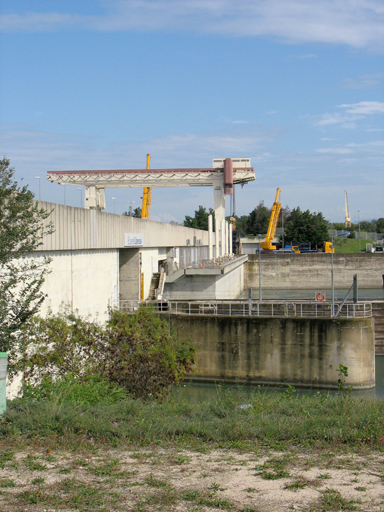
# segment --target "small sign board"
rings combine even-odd
[[[322,302],[326,300],[326,296],[325,293],[320,291],[321,292],[316,292],[315,297],[316,301]]]
[[[142,247],[144,244],[144,236],[141,234],[139,234],[125,233],[125,237],[124,246],[127,247]]]

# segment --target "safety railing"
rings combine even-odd
[[[186,315],[207,315],[244,317],[248,316],[259,317],[278,317],[301,318],[332,318],[332,304],[307,301],[249,301],[245,300],[237,301],[163,301],[120,301],[120,310],[132,313],[138,310],[140,303],[146,307],[151,307],[156,311],[162,313]],[[356,303],[348,302],[343,305],[338,314],[338,318],[368,318],[372,316],[372,302],[360,302]],[[342,301],[335,301],[335,310],[337,311]]]

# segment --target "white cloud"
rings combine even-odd
[[[323,148],[321,149],[316,149],[316,152],[319,153],[337,154],[341,155],[348,154],[350,154],[354,152],[350,149],[346,148]]]
[[[345,112],[352,115],[364,115],[364,116],[368,115],[379,114],[384,113],[384,102],[372,101],[364,101],[354,104],[345,104],[339,105],[339,108],[345,109]]]
[[[98,3],[105,8],[105,14],[84,15],[56,12],[41,12],[7,13],[0,16],[0,26],[3,31],[38,31],[64,29],[71,27],[75,27],[101,31],[160,31],[195,32],[236,36],[272,36],[292,43],[313,42],[349,45],[355,47],[370,47],[376,49],[383,47],[384,23],[384,8],[381,0],[319,0],[315,2],[307,0],[271,0],[265,1],[255,0],[103,0]],[[313,57],[309,55],[302,58]]]
[[[343,112],[329,113],[324,114],[317,119],[314,124],[315,126],[324,127],[332,125],[338,125],[345,129],[355,129],[357,125],[356,121],[372,115],[384,113],[384,102],[372,101],[364,101],[354,104],[343,104],[336,107],[343,110]]]
[[[351,78],[344,80],[343,84],[343,88],[350,89],[365,89],[380,86],[382,82],[384,77],[384,73],[378,73],[370,75],[364,75],[355,79],[351,79]]]
[[[317,58],[317,55],[315,54],[306,54],[302,55],[293,55],[289,57],[292,59],[308,59]]]

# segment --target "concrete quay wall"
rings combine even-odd
[[[261,253],[261,278],[263,288],[276,289],[317,289],[331,288],[331,263],[332,255],[324,253],[292,254],[271,254]],[[335,287],[348,288],[352,285],[353,275],[357,274],[358,286],[362,288],[377,288],[383,286],[384,266],[384,255],[379,253],[341,254],[335,253],[334,258],[334,277]],[[248,261],[245,265],[245,287],[258,288],[259,284],[259,255],[248,255]]]
[[[192,339],[197,349],[197,355],[194,373],[189,376],[192,380],[212,382],[216,381],[261,384],[291,384],[297,386],[320,388],[337,388],[339,363],[348,367],[349,375],[345,383],[356,389],[372,388],[375,384],[375,355],[373,319],[306,319],[231,317],[170,315],[169,320],[171,327],[179,337]]]

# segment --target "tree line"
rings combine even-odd
[[[325,219],[321,212],[311,212],[308,210],[302,211],[299,206],[292,209],[287,205],[281,209],[279,218],[278,227],[284,227],[284,232],[285,242],[300,243],[304,243],[309,242],[313,248],[318,247],[322,247],[324,241],[330,240],[329,229],[346,230],[344,223],[333,223]],[[234,216],[235,222],[235,235],[237,238],[250,236],[265,235],[267,232],[272,209],[264,204],[264,200],[260,202],[248,215]],[[212,214],[214,218],[214,210],[211,208],[207,209],[201,205],[196,211],[194,217],[186,216],[184,222],[184,226],[199,229],[208,230],[208,215]],[[384,217],[377,220],[367,221],[360,222],[360,230],[373,232],[384,233]],[[359,225],[357,224],[353,224],[347,231],[359,231]]]

